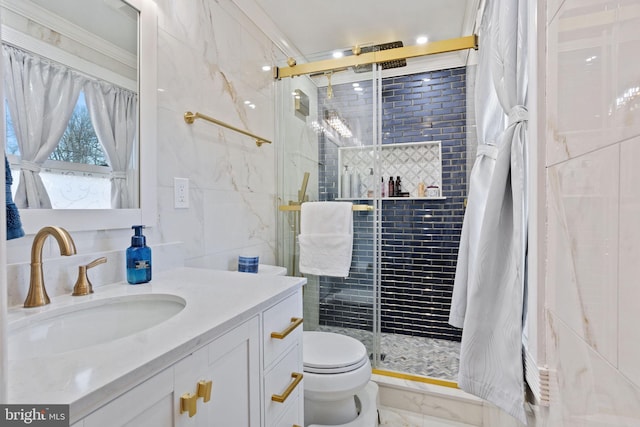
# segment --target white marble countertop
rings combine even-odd
[[[69,404],[72,423],[86,416],[104,403],[157,373],[233,327],[254,316],[278,300],[299,288],[306,282],[305,278],[251,274],[191,268],[180,268],[155,275],[151,283],[135,286],[122,283],[98,287],[92,295],[78,297],[64,296],[53,298],[50,305],[32,309],[14,308],[9,311],[9,331],[14,321],[23,321],[40,313],[86,302],[133,294],[173,294],[186,300],[186,307],[173,317],[153,327],[114,341],[60,354],[19,360],[9,360],[8,403]]]

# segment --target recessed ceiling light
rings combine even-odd
[[[419,36],[418,38],[417,36],[416,43],[419,45],[426,44],[428,41],[428,37],[426,36]]]
[[[271,70],[271,66],[269,65],[265,65],[263,66],[262,67],[262,71],[269,71]]]
[[[355,89],[355,87],[359,87],[361,85],[358,83],[352,83],[352,85]]]
[[[332,55],[334,59],[342,58],[344,55],[345,54],[341,51],[334,51]]]
[[[354,87],[354,91],[361,92],[359,91],[363,91],[363,88],[361,87]]]
[[[251,101],[247,100],[243,102],[245,103],[243,104],[247,105],[251,104]]]

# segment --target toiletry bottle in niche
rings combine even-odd
[[[351,175],[349,172],[348,167],[346,164],[344,167],[344,171],[341,178],[342,178],[341,185],[341,197],[344,198],[350,198],[351,196],[350,191],[351,193]]]
[[[134,229],[134,235],[131,239],[131,245],[126,252],[126,264],[127,280],[129,284],[141,284],[151,281],[152,275],[151,250],[146,244],[146,238],[142,233],[143,225],[135,225],[131,227]]]
[[[417,192],[418,197],[425,197],[425,186],[424,182],[421,181],[418,185]]]
[[[400,176],[397,176],[395,183],[394,190],[394,195],[396,196],[400,196],[400,194],[402,191],[402,185]]]
[[[367,188],[366,197],[369,198],[373,198],[374,196],[374,183],[375,185],[374,173],[373,168],[370,168],[369,174],[367,178]]]
[[[380,197],[385,198],[383,197],[387,197],[387,186],[384,181],[384,179],[385,178],[381,177],[381,192]]]
[[[388,197],[392,197],[395,196],[395,185],[393,179],[393,177],[390,177],[388,183]]]
[[[352,174],[351,179],[351,189],[350,194],[351,198],[360,198],[361,194],[361,181],[360,174],[356,171]]]

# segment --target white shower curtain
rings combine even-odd
[[[492,402],[526,425],[524,406],[524,380],[522,358],[523,300],[525,289],[526,225],[525,164],[526,132],[528,115],[526,107],[527,79],[526,0],[488,0],[479,33],[480,50],[475,97],[479,144],[476,161],[471,173],[468,203],[463,226],[449,323],[463,328],[458,382],[459,388]]]
[[[75,107],[81,87],[80,76],[66,68],[39,57],[3,44],[5,89],[6,97],[14,127],[21,157],[20,172],[21,176],[15,197],[15,204],[20,208],[51,208],[51,203],[39,173],[41,166],[57,146],[66,128]]]

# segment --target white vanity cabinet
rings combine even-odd
[[[200,426],[215,427],[244,426],[260,426],[259,385],[260,381],[259,350],[259,318],[256,316],[174,365],[174,412],[175,426],[180,427]]]
[[[288,427],[303,426],[302,341],[302,289],[298,288],[254,313],[244,313],[242,323],[231,325],[228,330],[145,381],[137,385],[75,423],[74,427],[112,427],[116,426],[145,427],[236,427]]]
[[[262,335],[264,354],[263,358],[264,380],[264,391],[263,396],[265,419],[264,427],[282,427],[303,426],[303,370],[302,347],[302,290],[297,292],[282,300],[265,311],[263,317]]]
[[[260,425],[260,411],[259,384],[260,380],[259,317],[256,316],[211,342],[160,373],[117,398],[88,416],[77,426],[90,427],[124,426],[137,427],[187,427],[196,426],[219,427]]]

